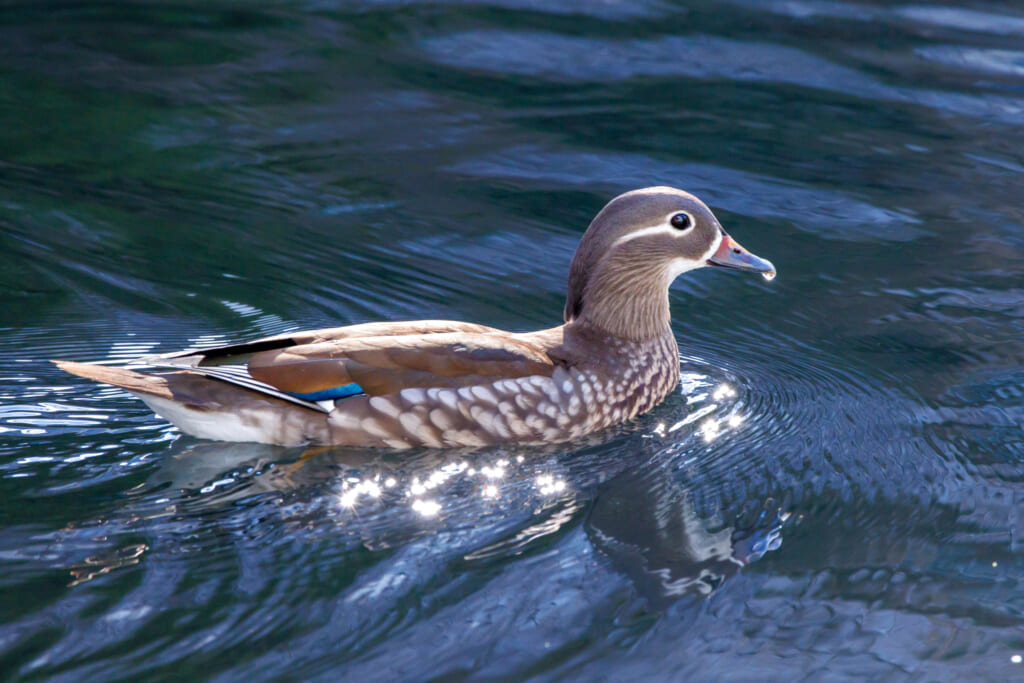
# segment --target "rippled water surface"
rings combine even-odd
[[[188,2],[5,3],[0,14],[0,678],[7,680],[772,680],[1001,681],[1024,678],[1024,8],[1013,2],[857,3],[837,0],[577,1],[515,0]],[[614,193],[649,184],[674,184],[704,197],[734,237],[778,266],[776,281],[706,270],[684,275],[671,292],[684,381],[670,400],[635,422],[565,446],[400,453],[211,443],[183,436],[125,392],[59,373],[47,359],[108,360],[282,332],[382,319],[452,318],[524,331],[559,323],[569,258],[588,220]]]

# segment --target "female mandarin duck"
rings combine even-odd
[[[571,439],[630,419],[658,405],[679,383],[678,349],[670,325],[668,286],[682,273],[708,264],[774,276],[773,264],[747,252],[727,235],[709,208],[693,195],[668,187],[651,187],[622,194],[607,204],[584,233],[571,264],[563,326],[533,332],[512,333],[476,324],[449,321],[383,322],[283,335],[225,347],[177,353],[146,359],[150,365],[179,368],[170,374],[146,375],[122,368],[58,361],[60,368],[77,375],[124,388],[189,435],[212,439],[294,445],[313,443],[397,448],[475,446],[500,443],[547,443]]]

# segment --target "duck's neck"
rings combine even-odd
[[[663,266],[654,266],[647,264],[633,264],[628,268],[609,269],[598,273],[588,283],[584,293],[584,304],[578,322],[619,338],[640,342],[655,340],[671,334],[671,318],[668,295],[668,287],[672,278]]]

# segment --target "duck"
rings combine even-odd
[[[679,353],[671,322],[668,287],[682,273],[709,266],[776,276],[772,263],[749,252],[727,234],[711,210],[698,197],[676,188],[660,186],[633,190],[615,197],[596,215],[581,238],[570,265],[563,325],[531,332],[510,332],[480,324],[445,320],[375,322],[285,334],[215,348],[193,349],[143,358],[132,368],[59,360],[53,362],[66,372],[129,391],[186,434],[203,439],[295,446],[306,445],[375,447],[384,449],[475,447],[502,444],[548,444],[571,440],[630,420],[660,404],[680,383]]]

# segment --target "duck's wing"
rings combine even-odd
[[[422,321],[397,323],[375,323],[281,335],[241,344],[146,357],[138,365],[184,371],[168,375],[145,375],[128,369],[58,361],[60,368],[77,375],[126,388],[134,393],[160,397],[168,393],[168,385],[194,384],[186,375],[201,375],[321,412],[330,411],[335,400],[359,394],[383,395],[409,388],[456,387],[532,375],[551,376],[557,361],[548,355],[549,341],[532,335],[517,335],[480,325],[445,321]],[[190,403],[201,403],[189,394]]]
[[[477,334],[509,334],[504,331],[482,325],[457,321],[427,320],[423,321],[383,322],[365,323],[341,327],[286,333],[252,341],[204,349],[192,349],[146,357],[140,361],[146,364],[185,367],[219,364],[234,364],[243,363],[255,353],[297,346],[370,337],[399,337],[403,336],[454,333]]]
[[[547,352],[557,333],[517,335],[486,328],[456,324],[457,331],[415,334],[417,330],[452,329],[445,324],[419,324],[319,331],[268,339],[180,356],[164,356],[147,363],[154,372],[145,374],[125,367],[56,361],[63,371],[123,388],[141,398],[152,410],[179,427],[183,432],[202,438],[293,445],[311,442],[368,445],[408,446],[417,441],[381,438],[380,434],[363,431],[359,417],[384,395],[402,395],[404,390],[463,387],[509,379],[554,375],[556,362]],[[361,425],[350,429],[332,421],[332,415]],[[393,332],[400,330],[407,333],[360,337],[359,332]]]
[[[389,336],[351,337],[290,346],[256,353],[249,359],[248,372],[251,377],[276,389],[309,400],[339,398],[355,393],[386,395],[410,388],[457,387],[533,375],[550,376],[557,362],[549,356],[544,343],[524,335],[516,335],[494,331],[484,333],[454,332]]]

